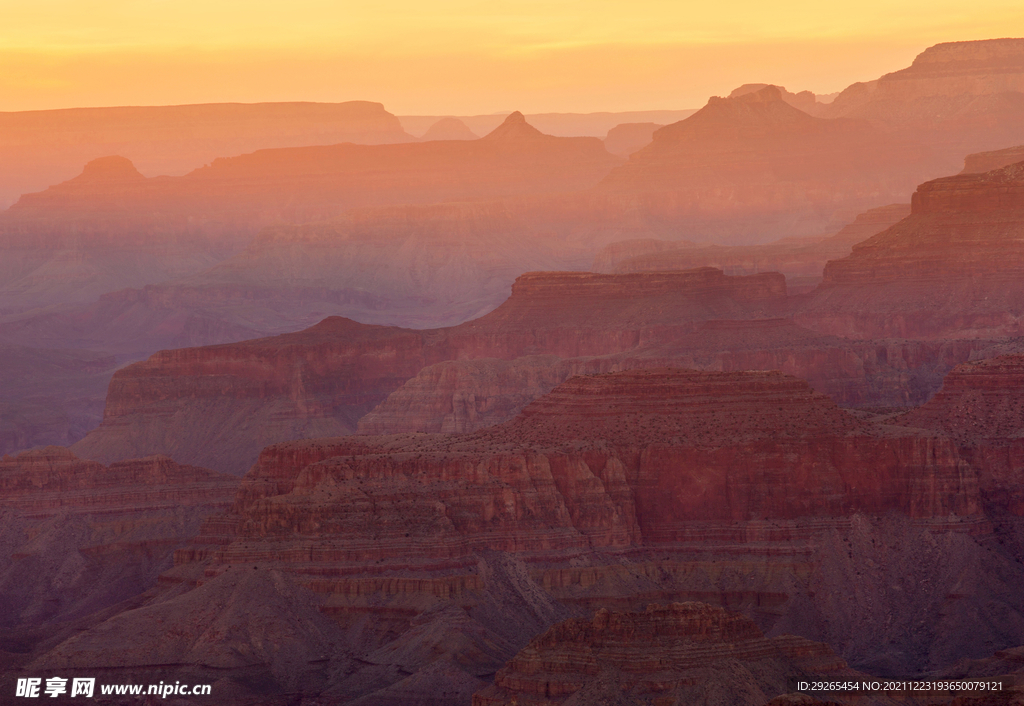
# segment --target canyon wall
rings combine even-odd
[[[1024,165],[1014,164],[991,172],[953,176],[921,184],[913,196],[911,216],[855,247],[849,256],[826,264],[823,282],[798,312],[797,319],[813,328],[839,334],[866,337],[896,336],[922,338],[983,335],[994,336],[1018,335],[1024,294],[1019,283],[1024,251],[1019,247],[1024,220]]]
[[[40,640],[57,638],[69,624],[132,599],[149,589],[160,573],[170,568],[172,552],[190,539],[209,515],[227,510],[238,485],[236,478],[154,456],[104,465],[78,458],[66,448],[52,446],[0,459],[0,590],[5,598],[0,604],[0,652],[15,660]]]

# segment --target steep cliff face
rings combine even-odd
[[[1016,334],[1019,330],[1024,296],[1020,275],[1024,262],[1021,233],[1024,226],[1024,166],[1017,164],[982,174],[964,174],[923,183],[914,194],[911,216],[854,248],[850,256],[827,264],[822,285],[813,294],[799,316],[816,329],[860,336],[894,336],[919,337]]]
[[[858,677],[827,645],[791,636],[766,639],[751,619],[698,602],[649,605],[644,612],[612,612],[602,608],[590,619],[575,618],[556,624],[521,650],[496,676],[493,685],[473,695],[473,706],[552,706],[565,703],[616,703],[625,706],[648,703],[717,705],[726,703],[760,706],[786,690],[787,679],[798,675],[836,681]]]
[[[421,331],[365,325],[334,317],[300,333],[227,345],[162,352],[118,372],[111,383],[103,424],[75,446],[76,452],[103,461],[156,453],[237,473],[244,472],[264,445],[288,439],[350,433],[360,418],[426,365],[447,360],[494,357],[506,360],[533,354],[568,356],[613,354],[662,341],[709,318],[755,316],[780,305],[785,296],[784,278],[774,273],[736,279],[710,269],[689,272],[616,277],[589,273],[530,273],[517,278],[511,299],[490,314],[458,327]]]
[[[141,609],[121,613],[32,658],[31,669],[108,667],[110,674],[165,673],[167,664],[181,662],[193,682],[230,674],[226,699],[285,699],[297,673],[339,703],[410,704],[439,693],[466,704],[532,638],[558,622],[600,609],[634,611],[653,601],[700,600],[741,610],[768,635],[791,633],[832,642],[842,658],[896,672],[940,666],[1020,642],[1024,611],[1016,586],[1024,571],[997,543],[980,507],[977,475],[947,438],[919,429],[892,427],[842,410],[802,381],[779,373],[663,369],[576,376],[530,404],[512,421],[465,434],[406,434],[292,441],[267,447],[241,484],[230,512],[209,518]],[[741,618],[714,618],[683,618],[677,627],[685,633],[698,624],[720,625],[732,645],[759,638]],[[773,638],[758,645],[804,645],[787,655],[793,665],[820,656],[837,669],[838,659],[805,642]],[[672,633],[672,615],[624,618],[636,635]],[[640,659],[637,672],[616,683],[645,690],[656,682]],[[110,649],[112,636],[129,633],[146,637],[131,653]],[[757,655],[722,647],[733,658],[771,668]],[[500,686],[514,688],[516,670],[535,663],[525,658]],[[569,683],[571,670],[557,671],[547,683]],[[303,657],[294,665],[268,643]],[[691,686],[673,677],[671,689]],[[617,628],[603,634],[612,646]]]
[[[889,119],[906,118],[911,115],[895,113],[898,105],[906,111],[910,105],[923,112],[928,109],[920,101],[937,97],[956,98],[963,96],[982,96],[1024,92],[1024,39],[1006,39],[944,43],[932,46],[917,56],[910,67],[887,74],[876,81],[865,84],[855,84],[835,98],[827,111],[829,115],[854,115],[876,117],[876,113],[884,108],[889,108]]]
[[[828,232],[841,212],[856,211],[906,199],[916,183],[941,173],[928,151],[905,139],[895,139],[861,121],[817,119],[785,102],[778,88],[770,85],[758,91],[728,98],[713,97],[703,109],[687,119],[655,131],[652,144],[633,154],[628,163],[617,168],[602,181],[600,189],[611,194],[637,194],[642,207],[662,218],[682,221],[680,236],[707,239],[730,229],[734,232],[748,226],[741,240],[768,240],[768,236],[808,236]]]
[[[930,145],[949,172],[956,168],[964,154],[1024,143],[1024,130],[1021,119],[1024,114],[1024,39],[1007,38],[977,41],[943,43],[930,47],[917,56],[910,67],[885,75],[874,81],[853,84],[820,111],[822,116],[862,118],[884,126],[893,133]]]
[[[260,448],[277,440],[353,432],[357,420],[430,361],[422,333],[397,328],[368,326],[333,317],[304,332],[222,346],[165,351],[118,371],[111,382],[103,424],[74,446],[77,454],[106,461],[158,452],[240,474],[251,464]]]
[[[124,461],[107,466],[78,458],[63,447],[48,447],[0,459],[0,589],[4,596],[0,616],[6,637],[0,649],[18,653],[23,629],[30,635],[46,624],[55,625],[114,605],[146,590],[159,574],[170,567],[171,553],[193,536],[206,516],[228,509],[238,484],[237,479],[205,469],[177,464],[164,456]]]
[[[897,512],[920,521],[945,523],[950,516],[962,517],[966,528],[979,519],[976,478],[948,440],[916,432],[868,427],[796,378],[769,372],[717,373],[663,369],[575,377],[529,405],[512,421],[463,436],[410,435],[293,442],[267,448],[241,485],[232,516],[208,525],[198,543],[210,548],[180,554],[184,561],[214,555],[219,566],[257,560],[309,574],[363,572],[369,562],[394,560],[423,571],[457,567],[475,553],[486,550],[544,555],[606,548],[702,541],[716,535],[740,538],[764,520],[814,519],[827,524],[855,514]],[[779,528],[779,538],[794,538]]]
[[[762,318],[781,307],[786,296],[785,278],[775,272],[745,277],[729,277],[711,267],[681,272],[608,275],[572,272],[523,274],[513,285],[511,297],[491,313],[449,330],[449,340],[463,358],[493,357],[510,358],[546,353],[567,357],[611,354],[651,344],[692,328],[696,323],[712,319]]]
[[[901,416],[897,422],[904,426],[935,430],[955,440],[962,454],[979,472],[983,496],[993,514],[1024,517],[1024,405],[1019,392],[1024,384],[1024,355],[1005,355],[959,365],[946,376],[941,390],[924,405]]]
[[[1024,145],[1004,149],[966,155],[964,162],[964,167],[960,174],[972,174],[983,173],[999,169],[1020,162],[1024,161]]]

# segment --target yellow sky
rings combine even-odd
[[[1024,35],[1024,4],[1018,0],[853,1],[849,2],[736,0],[689,2],[658,0],[530,0],[474,2],[467,0],[380,0],[376,2],[183,0],[0,0],[0,111],[102,105],[295,100],[378,100],[396,114],[409,114],[623,110],[696,107],[744,82],[768,82],[826,93],[904,66],[922,49],[936,42]]]

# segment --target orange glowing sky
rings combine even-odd
[[[87,106],[310,100],[314,101],[377,100],[395,114],[478,114],[520,109],[526,112],[624,110],[698,107],[744,82],[769,82],[824,94],[905,66],[924,48],[937,42],[1024,35],[1024,4],[1019,0],[861,0],[854,2],[727,0],[723,2],[664,0],[457,0],[350,2],[323,0],[33,0],[0,0],[0,111]]]

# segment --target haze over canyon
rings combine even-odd
[[[167,704],[413,706],[753,706],[825,703],[984,706],[1024,703],[1024,38],[938,43],[905,67],[826,96],[798,87],[748,82],[694,110],[480,115],[396,115],[374,101],[87,108],[0,113],[0,547],[0,703],[21,703],[28,678],[97,678],[102,684],[211,684],[212,696],[175,695]],[[1000,691],[794,693],[793,680],[859,681],[886,678],[999,680]],[[97,703],[141,703],[140,699],[96,692]]]

